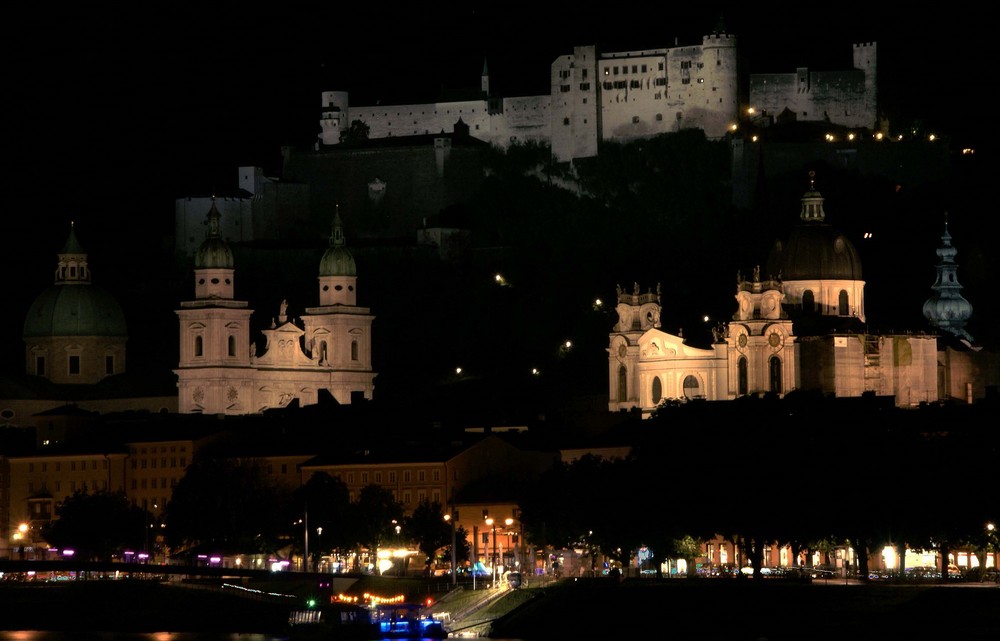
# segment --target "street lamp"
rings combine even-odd
[[[496,564],[497,560],[496,555],[496,533],[495,522],[492,517],[488,517],[485,522],[491,529],[492,552],[491,557],[491,567],[493,586],[495,589],[497,580],[496,573]]]
[[[514,519],[508,516],[505,520],[505,528],[508,541],[507,549],[508,553],[511,557],[512,565],[515,561],[515,552],[512,546],[511,541],[511,527],[514,521]]]
[[[320,558],[318,565],[321,565],[323,556],[322,551],[322,546],[321,537],[323,529],[322,526],[316,527],[317,537],[317,541],[319,550]],[[317,566],[317,570],[319,569]]]
[[[28,524],[23,522],[18,525],[17,531],[13,535],[13,540],[16,541],[19,548],[19,555],[22,560],[24,559],[24,542],[25,536],[29,529]]]
[[[457,581],[456,548],[456,537],[455,514],[452,512],[443,516],[444,520],[450,525],[451,531],[451,547],[450,551],[451,561],[451,571],[452,585],[455,586]]]

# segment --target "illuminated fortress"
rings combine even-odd
[[[701,129],[709,139],[720,139],[738,122],[741,112],[736,38],[720,26],[697,45],[610,53],[599,52],[595,46],[576,46],[572,54],[560,56],[550,65],[550,95],[507,97],[491,96],[488,69],[484,63],[479,96],[469,100],[419,104],[351,106],[348,91],[323,91],[318,147],[337,145],[355,120],[369,127],[368,136],[373,139],[454,132],[459,123],[468,127],[469,135],[505,149],[511,143],[536,142],[550,146],[554,159],[561,161],[597,156],[599,143],[606,141],[624,142],[687,129]],[[874,127],[877,119],[875,42],[854,47],[854,69],[816,72],[800,67],[793,72],[749,75],[749,106],[758,114],[831,122],[849,127]]]

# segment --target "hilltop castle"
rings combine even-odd
[[[503,97],[491,95],[488,68],[484,63],[480,95],[469,100],[436,103],[362,106],[350,105],[347,91],[322,92],[322,112],[317,147],[337,145],[356,120],[368,127],[368,137],[376,139],[452,132],[466,126],[471,136],[502,148],[518,142],[535,142],[549,145],[554,158],[563,161],[596,156],[601,141],[624,142],[687,129],[701,129],[709,139],[719,139],[736,127],[744,107],[748,113],[807,121],[823,121],[848,127],[874,128],[877,120],[876,44],[855,44],[853,70],[814,72],[802,67],[793,72],[749,75],[749,105],[740,105],[740,73],[737,62],[737,39],[720,25],[697,45],[610,53],[599,52],[596,46],[576,46],[572,54],[560,56],[550,66],[550,95]]]

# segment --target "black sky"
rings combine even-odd
[[[12,204],[32,211],[31,219],[5,216],[2,232],[31,232],[40,221],[106,217],[111,211],[142,219],[144,224],[165,225],[172,216],[173,197],[233,188],[239,164],[276,165],[280,145],[309,145],[317,134],[321,90],[349,90],[353,102],[430,99],[439,87],[477,87],[484,58],[489,62],[493,91],[501,95],[530,95],[547,90],[549,63],[575,45],[594,44],[604,50],[626,50],[696,43],[723,18],[727,30],[739,37],[744,73],[794,70],[798,66],[847,68],[852,42],[879,42],[881,99],[902,118],[921,116],[933,122],[952,114],[963,114],[954,131],[965,136],[976,123],[985,123],[985,89],[993,68],[984,37],[975,34],[980,18],[951,3],[946,13],[936,9],[887,10],[856,3],[788,9],[731,3],[709,3],[682,9],[660,3],[620,3],[593,12],[561,5],[489,3],[474,9],[427,3],[395,10],[377,3],[348,8],[338,3],[286,2],[273,5],[181,2],[120,6],[70,5],[64,9],[25,7],[7,26],[4,46],[8,72],[5,131],[12,166],[5,175]]]

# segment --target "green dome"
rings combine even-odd
[[[345,240],[338,206],[335,212],[332,233],[330,239],[330,245],[321,259],[319,269],[319,276],[357,276],[356,264],[352,254],[345,246]]]
[[[355,261],[350,251],[341,246],[327,248],[320,262],[319,271],[319,276],[356,276],[357,274]]]
[[[196,269],[232,269],[234,265],[233,255],[229,246],[222,237],[220,231],[220,223],[221,215],[213,199],[210,210],[206,217],[209,228],[206,238],[199,247],[195,255],[194,264]]]
[[[37,297],[29,309],[24,326],[23,338],[39,338],[53,336],[127,336],[125,317],[119,304],[106,290],[89,284],[58,284],[48,288]]]
[[[196,253],[195,258],[195,269],[210,269],[217,268],[232,269],[234,265],[234,261],[232,251],[226,242],[220,238],[216,237],[209,237],[201,244]]]

